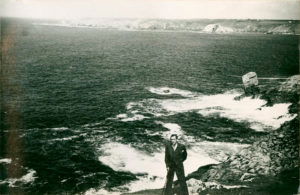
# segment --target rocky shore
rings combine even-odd
[[[278,129],[270,132],[265,136],[261,138],[250,146],[242,150],[237,154],[229,157],[223,162],[219,164],[212,164],[201,167],[197,170],[186,177],[191,194],[197,194],[201,195],[208,194],[212,195],[237,194],[286,194],[297,194],[299,183],[299,123],[299,110],[300,74],[290,78],[277,87],[273,88],[261,89],[260,97],[268,101],[266,106],[271,106],[276,103],[281,103],[288,102],[292,103],[289,110],[290,114],[296,115],[294,119],[285,123]],[[139,192],[133,194],[149,195],[156,194],[160,194],[161,190],[148,190]],[[178,187],[175,181],[175,188]]]
[[[298,181],[299,177],[298,172],[299,140],[299,120],[295,118],[291,121],[286,123],[279,129],[271,133],[262,139],[256,142],[251,146],[242,150],[241,152],[231,157],[221,164],[215,165],[208,165],[204,167],[200,167],[197,171],[189,175],[186,179],[196,179],[201,181],[200,183],[196,183],[193,187],[198,186],[196,191],[200,194],[221,194],[217,191],[224,190],[230,194],[243,191],[243,194],[253,193],[258,194],[296,194],[298,186]],[[243,188],[226,188],[227,184],[229,186],[239,186]],[[207,185],[206,182],[215,182],[215,185]]]

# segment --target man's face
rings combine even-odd
[[[174,136],[173,135],[170,139],[170,140],[173,146],[174,145],[177,143],[177,138]]]

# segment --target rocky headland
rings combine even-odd
[[[273,194],[297,194],[299,183],[299,109],[300,75],[294,75],[280,85],[272,88],[260,89],[260,97],[267,101],[266,106],[271,106],[276,103],[280,103],[287,102],[292,103],[289,110],[290,113],[295,115],[294,119],[283,124],[278,129],[271,131],[265,136],[261,137],[250,146],[243,149],[235,155],[229,157],[219,164],[212,164],[201,167],[197,170],[186,177],[188,186],[191,194],[197,194],[201,195],[208,194],[212,195],[237,194]],[[133,194],[149,195],[160,194],[162,189],[148,190],[132,193]],[[178,187],[175,181],[175,192]]]
[[[261,98],[267,100],[267,107],[277,103],[281,103],[288,102],[292,103],[289,110],[290,114],[296,114],[294,119],[283,124],[279,129],[269,132],[269,134],[255,142],[249,147],[245,148],[235,155],[230,157],[220,164],[214,165],[207,165],[201,168],[186,177],[193,191],[199,194],[296,194],[298,189],[299,181],[299,119],[298,115],[299,109],[300,75],[296,75],[283,82],[280,86],[266,89],[261,89]]]

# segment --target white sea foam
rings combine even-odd
[[[25,183],[29,183],[34,181],[37,177],[34,175],[36,175],[36,171],[32,169],[30,169],[26,175],[22,176],[22,178],[20,178],[20,182],[21,181]]]
[[[68,130],[68,128],[66,127],[58,127],[54,128],[51,128],[51,130],[57,131],[61,131]]]
[[[218,142],[202,141],[199,139],[194,138],[196,137],[186,135],[185,133],[179,125],[175,123],[165,123],[160,121],[156,121],[156,124],[160,124],[166,128],[170,130],[168,131],[158,132],[159,135],[168,140],[172,134],[177,134],[180,141],[185,143],[186,144],[191,145],[193,150],[197,150],[197,148],[200,148],[211,157],[215,159],[220,159],[224,158],[225,155],[231,155],[240,151],[242,148],[250,146],[249,144],[244,144],[225,142]]]
[[[255,125],[251,126],[257,130],[262,130],[264,126],[273,128],[274,129],[279,128],[281,124],[295,117],[295,115],[288,114],[288,107],[292,104],[286,103],[276,104],[271,107],[265,107],[266,101],[258,98],[254,99],[249,97],[246,97],[239,101],[233,100],[238,94],[218,94],[220,95],[207,96],[203,97],[199,106],[200,108],[199,113],[205,116],[213,115],[214,114],[218,114],[222,117],[225,117],[239,122],[243,121],[247,121]]]
[[[86,124],[81,127],[92,127],[97,126],[103,124],[101,123],[88,123],[90,124]]]
[[[140,191],[141,190],[162,188],[165,182],[166,171],[164,159],[164,150],[162,147],[159,152],[150,153],[139,150],[131,146],[115,142],[110,142],[101,147],[102,154],[99,158],[99,161],[109,166],[116,171],[127,171],[139,175],[137,181],[133,181],[126,185],[130,192]],[[159,121],[155,122],[170,130],[168,131],[159,132],[160,135],[169,140],[169,135],[175,133],[179,135],[181,141],[188,142],[192,146],[187,149],[188,157],[184,163],[186,175],[195,171],[201,166],[209,164],[217,164],[229,156],[238,152],[243,148],[250,145],[245,144],[241,144],[218,142],[210,142],[206,141],[202,142],[195,140],[192,136],[187,136],[179,125],[175,123],[166,123]],[[102,194],[98,191],[91,191],[97,194]]]
[[[254,98],[246,97],[240,100],[235,100],[236,97],[242,94],[240,93],[232,91],[221,94],[211,95],[202,95],[190,97],[187,97],[183,99],[147,99],[137,102],[131,102],[127,104],[127,107],[129,114],[133,109],[142,113],[149,113],[157,117],[162,116],[173,115],[179,113],[194,111],[206,117],[217,116],[228,118],[238,122],[249,122],[254,130],[261,131],[267,128],[274,129],[278,128],[281,124],[294,118],[296,115],[288,114],[288,107],[292,104],[288,103],[275,104],[275,105],[269,107],[265,106],[266,101],[258,98]],[[151,92],[156,90],[161,91],[161,88],[151,88]]]
[[[145,88],[149,91],[156,94],[161,95],[179,95],[185,97],[193,97],[197,95],[197,93],[194,93],[186,90],[176,89],[178,88],[161,87],[156,88],[152,87],[147,87],[149,88]]]
[[[258,98],[255,99],[246,97],[238,101],[234,98],[242,94],[232,91],[221,94],[211,95],[201,95],[186,91],[180,94],[176,90],[167,88],[148,88],[149,91],[161,95],[179,94],[184,98],[168,99],[146,99],[136,102],[129,102],[126,107],[127,113],[116,116],[119,120],[130,118],[137,114],[151,114],[155,116],[166,116],[186,112],[195,112],[207,117],[223,117],[231,119],[238,122],[249,122],[254,130],[263,130],[267,128],[277,128],[284,122],[291,119],[296,116],[288,114],[288,108],[290,104],[276,104],[270,107],[265,107],[266,101]],[[141,190],[161,188],[165,183],[166,170],[164,162],[164,150],[162,147],[160,152],[149,153],[121,143],[112,142],[106,144],[101,147],[103,154],[99,158],[100,161],[117,171],[128,171],[140,175],[138,180],[130,183],[126,186],[132,192]],[[184,164],[186,175],[207,164],[216,164],[225,160],[229,156],[236,154],[242,149],[250,145],[244,144],[202,141],[190,136],[187,136],[178,124],[159,121],[155,121],[170,131],[154,132],[169,140],[169,136],[174,133],[178,134],[182,142],[188,143],[188,157]],[[132,120],[142,120],[142,116],[141,118]],[[232,186],[225,186],[229,188]]]
[[[8,183],[10,187],[15,187],[18,183],[22,183],[25,184],[33,182],[37,177],[34,175],[36,175],[36,171],[32,169],[30,169],[27,174],[23,176],[20,178],[10,178],[0,182],[0,184],[3,184]]]
[[[97,190],[97,189],[92,188],[90,189],[83,194],[88,195],[119,195],[122,193],[118,192],[113,192],[102,189]]]
[[[229,189],[242,188],[246,188],[249,186],[243,185],[222,185],[225,189]]]
[[[168,131],[160,132],[160,134],[163,138],[168,139],[169,139],[172,134],[177,134],[179,139],[180,139],[185,142],[191,143],[195,142],[195,141],[194,137],[190,136],[187,136],[185,133],[178,124],[174,123],[166,123],[159,121],[155,121],[157,125],[158,124],[159,124],[168,129],[170,130]]]
[[[159,152],[151,153],[151,154],[137,149],[132,147],[132,146],[114,142],[115,143],[108,143],[102,146],[101,149],[104,154],[99,157],[99,161],[109,166],[117,171],[128,171],[137,174],[144,175],[142,176],[138,176],[140,180],[129,183],[127,186],[131,192],[136,191],[147,189],[152,189],[159,188],[163,187],[165,181],[166,171],[164,160],[164,148]],[[206,148],[202,144],[199,148],[196,144],[195,147],[188,148],[188,159],[184,162],[186,175],[196,170],[201,166],[209,164],[215,164],[219,162],[208,156],[209,155],[205,152]]]
[[[48,141],[52,142],[53,141],[65,141],[70,140],[81,137],[82,136],[86,136],[87,134],[88,133],[83,133],[79,135],[70,136],[62,138],[56,138],[48,140]]]
[[[138,150],[130,146],[119,143],[109,143],[101,147],[104,153],[104,154],[99,157],[100,161],[105,164],[117,171],[128,171],[137,174],[144,174],[144,176],[140,176],[138,181],[133,182],[128,185],[129,191],[135,191],[160,187],[162,187],[164,182],[164,176],[166,172],[163,160],[164,156],[163,152],[159,152],[151,154]]]
[[[158,121],[156,121],[156,124],[160,124],[164,127],[170,130],[166,132],[162,132],[164,133],[162,134],[165,139],[167,139],[171,136],[169,135],[176,134],[177,134],[179,138],[183,137],[184,135],[184,133],[179,125],[175,123],[165,123]]]
[[[162,188],[165,182],[166,170],[164,160],[164,148],[159,152],[151,153],[151,154],[137,149],[132,147],[132,146],[114,142],[105,144],[101,148],[103,155],[99,156],[99,161],[111,167],[116,171],[128,171],[135,174],[139,174],[138,178],[139,180],[131,182],[125,186],[132,192],[147,189],[153,189]],[[214,160],[213,156],[218,156],[220,151],[228,153],[235,153],[239,151],[243,148],[249,146],[245,144],[240,144],[217,142],[200,142],[193,144],[193,146],[187,149],[188,154],[188,158],[184,163],[186,175],[196,170],[201,166],[209,164],[218,164],[220,161]]]
[[[159,152],[149,153],[121,143],[113,142],[102,145],[100,150],[102,154],[99,158],[99,161],[109,166],[116,171],[127,171],[139,175],[137,181],[134,181],[126,185],[130,192],[148,189],[155,189],[163,187],[165,181],[166,171],[164,160],[164,150],[162,147]],[[188,156],[187,160],[184,163],[186,175],[196,170],[201,166],[209,164],[217,164],[224,159],[227,155],[231,155],[237,153],[243,148],[250,145],[242,144],[218,142],[211,142],[205,141],[201,142],[194,139],[194,142],[190,142],[192,147],[187,148]],[[164,123],[160,121],[156,122],[169,129],[169,134],[174,133],[173,132],[181,135],[181,141],[187,140],[186,136],[179,125],[174,123]],[[164,132],[160,132],[161,136],[168,135]]]
[[[127,114],[120,114],[116,116],[116,118],[124,122],[133,121],[142,120],[146,118],[149,118],[147,117],[146,117],[140,114],[135,114],[133,111],[133,113],[129,115]]]
[[[119,143],[113,142],[112,143],[108,143],[102,146],[101,149],[105,153],[98,158],[103,163],[110,166],[113,169],[117,171],[129,171],[136,174],[140,173],[141,174],[145,173],[149,173],[153,175],[161,175],[162,169],[163,167],[160,161],[163,159],[163,153],[159,153],[149,154],[138,150],[128,145],[123,144]],[[154,169],[153,167],[158,167]]]
[[[5,159],[0,159],[0,163],[10,164],[12,161],[12,159],[8,158],[3,158]]]

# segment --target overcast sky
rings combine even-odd
[[[210,18],[255,19],[300,19],[300,0],[1,0],[1,16],[23,17],[36,18],[53,18],[57,19],[62,18],[98,18],[102,17],[125,18],[158,18],[181,19]]]

